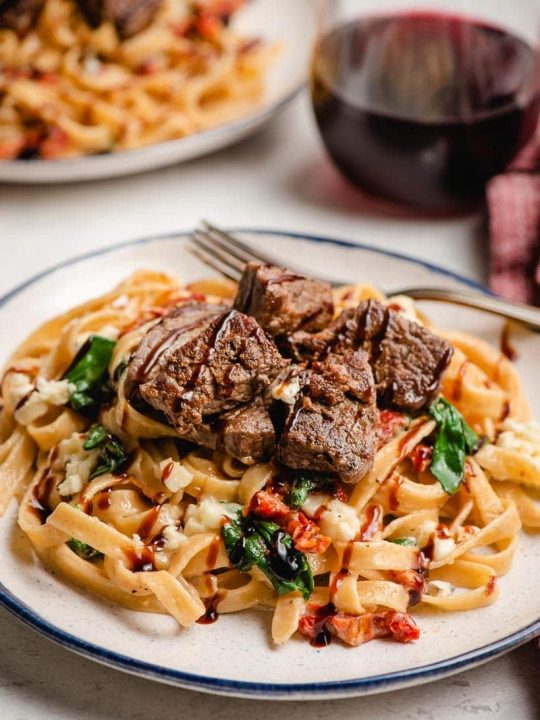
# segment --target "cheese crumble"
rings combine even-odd
[[[281,383],[272,390],[272,397],[277,400],[289,405],[294,405],[299,392],[300,392],[300,380],[298,376],[292,378]]]
[[[336,499],[332,499],[327,505],[325,510],[321,515],[319,521],[319,526],[323,534],[328,536],[335,541],[347,542],[353,540],[358,534],[360,530],[360,520],[354,508]]]
[[[43,378],[37,377],[36,387],[31,393],[26,401],[14,414],[15,421],[23,425],[28,425],[47,413],[51,406],[62,406],[68,403],[70,396],[70,385],[67,380],[48,381]]]
[[[528,457],[540,470],[540,423],[534,421],[526,423],[520,423],[507,418],[503,425],[502,431],[497,438],[496,445],[501,448],[515,452]]]
[[[159,469],[161,478],[165,486],[173,493],[175,493],[187,487],[192,482],[193,476],[191,472],[180,462],[172,460],[172,457],[159,462]]]
[[[198,505],[192,504],[187,507],[185,515],[184,533],[188,536],[218,530],[221,528],[224,516],[233,519],[241,508],[241,506],[235,503],[220,503],[211,497],[201,499]]]
[[[80,492],[85,485],[89,482],[90,475],[97,462],[99,454],[99,450],[85,450],[83,446],[85,438],[78,433],[74,433],[71,437],[59,443],[59,465],[64,468],[65,473],[65,477],[63,481],[58,487],[59,494],[63,497],[74,495]]]

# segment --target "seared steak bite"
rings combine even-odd
[[[294,356],[300,358],[320,358],[329,353],[342,353],[351,349],[362,348],[367,352],[372,366],[380,404],[385,407],[407,412],[418,411],[431,402],[439,387],[441,376],[452,356],[452,346],[444,339],[439,337],[423,326],[409,320],[402,314],[375,300],[369,300],[362,303],[357,308],[344,310],[339,317],[319,333],[311,334],[303,332],[295,334],[291,339],[291,345],[294,349]]]
[[[188,303],[175,309],[148,332],[130,361],[126,378],[126,391],[129,397],[133,392],[153,409],[161,413],[182,438],[192,440],[208,447],[225,449],[237,458],[260,459],[274,443],[273,428],[260,396],[265,394],[288,361],[282,358],[274,344],[254,319],[233,309],[201,303]]]
[[[131,358],[128,366],[125,386],[127,396],[131,395],[133,389],[148,380],[157,371],[160,361],[174,342],[178,349],[194,337],[216,317],[227,310],[227,306],[196,302],[187,302],[173,309],[166,315],[145,334],[138,347]]]
[[[295,362],[302,363],[325,357],[330,352],[339,352],[339,345],[336,341],[339,330],[340,324],[345,314],[351,312],[349,309],[341,313],[336,320],[331,323],[325,328],[318,332],[312,333],[301,330],[295,332],[286,337],[286,354]]]
[[[305,278],[280,267],[249,262],[243,273],[234,305],[239,310],[256,318],[260,325],[271,335],[277,339],[301,329],[310,332],[321,330],[331,321],[334,309],[331,288],[327,283]]]
[[[268,459],[275,449],[276,439],[275,430],[262,398],[258,396],[251,403],[240,405],[236,409],[227,411],[219,415],[207,417],[204,422],[187,428],[181,438],[209,449],[225,452],[244,463],[249,464]],[[149,410],[151,415],[153,410],[150,406]],[[168,422],[164,416],[163,421]]]
[[[338,476],[346,482],[357,482],[371,470],[377,444],[378,407],[405,412],[416,412],[426,407],[438,391],[440,378],[451,357],[452,345],[392,308],[372,299],[354,308],[345,310],[334,321],[330,287],[292,274],[281,268],[253,263],[247,266],[233,307],[188,301],[172,310],[148,330],[130,359],[123,388],[130,403],[139,411],[175,428],[179,437],[213,450],[223,451],[247,464],[272,457],[289,468],[317,471]]]
[[[130,37],[144,30],[150,23],[162,4],[162,0],[77,0],[77,5],[87,21],[93,27],[97,27],[107,21],[114,24],[120,37],[125,38]]]
[[[451,359],[453,352],[451,344],[417,323],[409,321],[403,314],[387,308],[374,301],[369,301],[359,308],[359,333],[363,346],[369,353],[379,396],[383,406],[405,411],[418,411],[430,403],[438,391],[442,374]]]
[[[23,33],[27,31],[34,25],[41,10],[46,0],[0,0],[0,28],[9,28],[19,33]]]
[[[226,413],[221,416],[216,428],[218,433],[217,440],[217,449],[221,450],[247,464],[269,457],[275,447],[276,438],[274,427],[264,403],[262,397],[258,397],[251,403]]]
[[[346,352],[343,356],[330,355],[323,361],[314,363],[311,369],[304,372],[300,394],[288,416],[278,447],[277,456],[282,463],[292,468],[315,470],[339,475],[345,482],[357,482],[368,473],[372,466],[375,450],[375,428],[377,417],[373,377],[367,356],[363,351]]]

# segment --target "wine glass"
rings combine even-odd
[[[427,212],[445,213],[468,210],[482,200],[487,180],[507,167],[536,130],[540,107],[539,56],[540,4],[534,0],[484,0],[472,4],[469,0],[442,0],[418,3],[405,0],[319,0],[319,34],[313,54],[311,92],[316,121],[329,156],[344,176],[366,193]]]

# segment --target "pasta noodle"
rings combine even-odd
[[[0,28],[0,159],[37,157],[52,159],[128,150],[183,137],[245,115],[259,104],[264,94],[266,71],[277,49],[259,40],[241,37],[216,15],[213,23],[197,22],[197,2],[165,0],[149,26],[132,37],[121,39],[112,24],[106,22],[93,30],[85,21],[72,0],[47,0],[35,26],[21,36],[11,29]]]
[[[275,644],[283,644],[299,629],[322,627],[321,612],[335,612],[337,636],[354,645],[373,636],[382,615],[398,623],[395,635],[403,631],[399,621],[416,603],[450,613],[484,607],[497,600],[497,577],[510,570],[521,524],[530,529],[540,527],[537,493],[540,488],[540,429],[532,422],[515,368],[495,350],[477,338],[446,332],[456,351],[443,379],[442,392],[486,442],[465,462],[464,478],[456,493],[449,496],[428,467],[414,462],[415,454],[433,434],[437,422],[426,413],[408,421],[379,447],[372,469],[353,489],[335,481],[334,495],[312,494],[300,508],[329,538],[323,549],[306,552],[308,572],[315,578],[310,598],[295,589],[278,593],[266,574],[255,565],[246,570],[233,566],[223,538],[223,527],[260,492],[270,492],[280,478],[276,462],[245,465],[227,454],[182,444],[173,429],[157,417],[146,416],[133,407],[126,394],[124,366],[145,333],[173,306],[204,294],[207,302],[230,301],[237,288],[227,281],[201,281],[185,287],[166,274],[141,270],[110,292],[44,324],[27,338],[7,363],[1,384],[0,443],[0,511],[4,513],[12,498],[20,498],[19,523],[44,565],[80,586],[133,610],[171,614],[183,627],[257,606],[273,611],[271,631]],[[98,430],[61,395],[65,374],[94,336],[107,338],[113,347],[107,369],[116,391],[100,410]],[[128,456],[120,473],[112,465],[96,472],[98,451],[87,442],[93,431],[121,443]],[[385,299],[366,285],[335,290],[338,309],[372,296]]]

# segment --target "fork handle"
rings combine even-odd
[[[506,319],[516,321],[535,331],[540,331],[540,309],[523,304],[501,299],[490,295],[485,295],[478,293],[468,293],[457,290],[432,288],[412,288],[400,290],[398,294],[403,294],[418,300],[429,300],[441,302],[446,302],[489,312]]]

